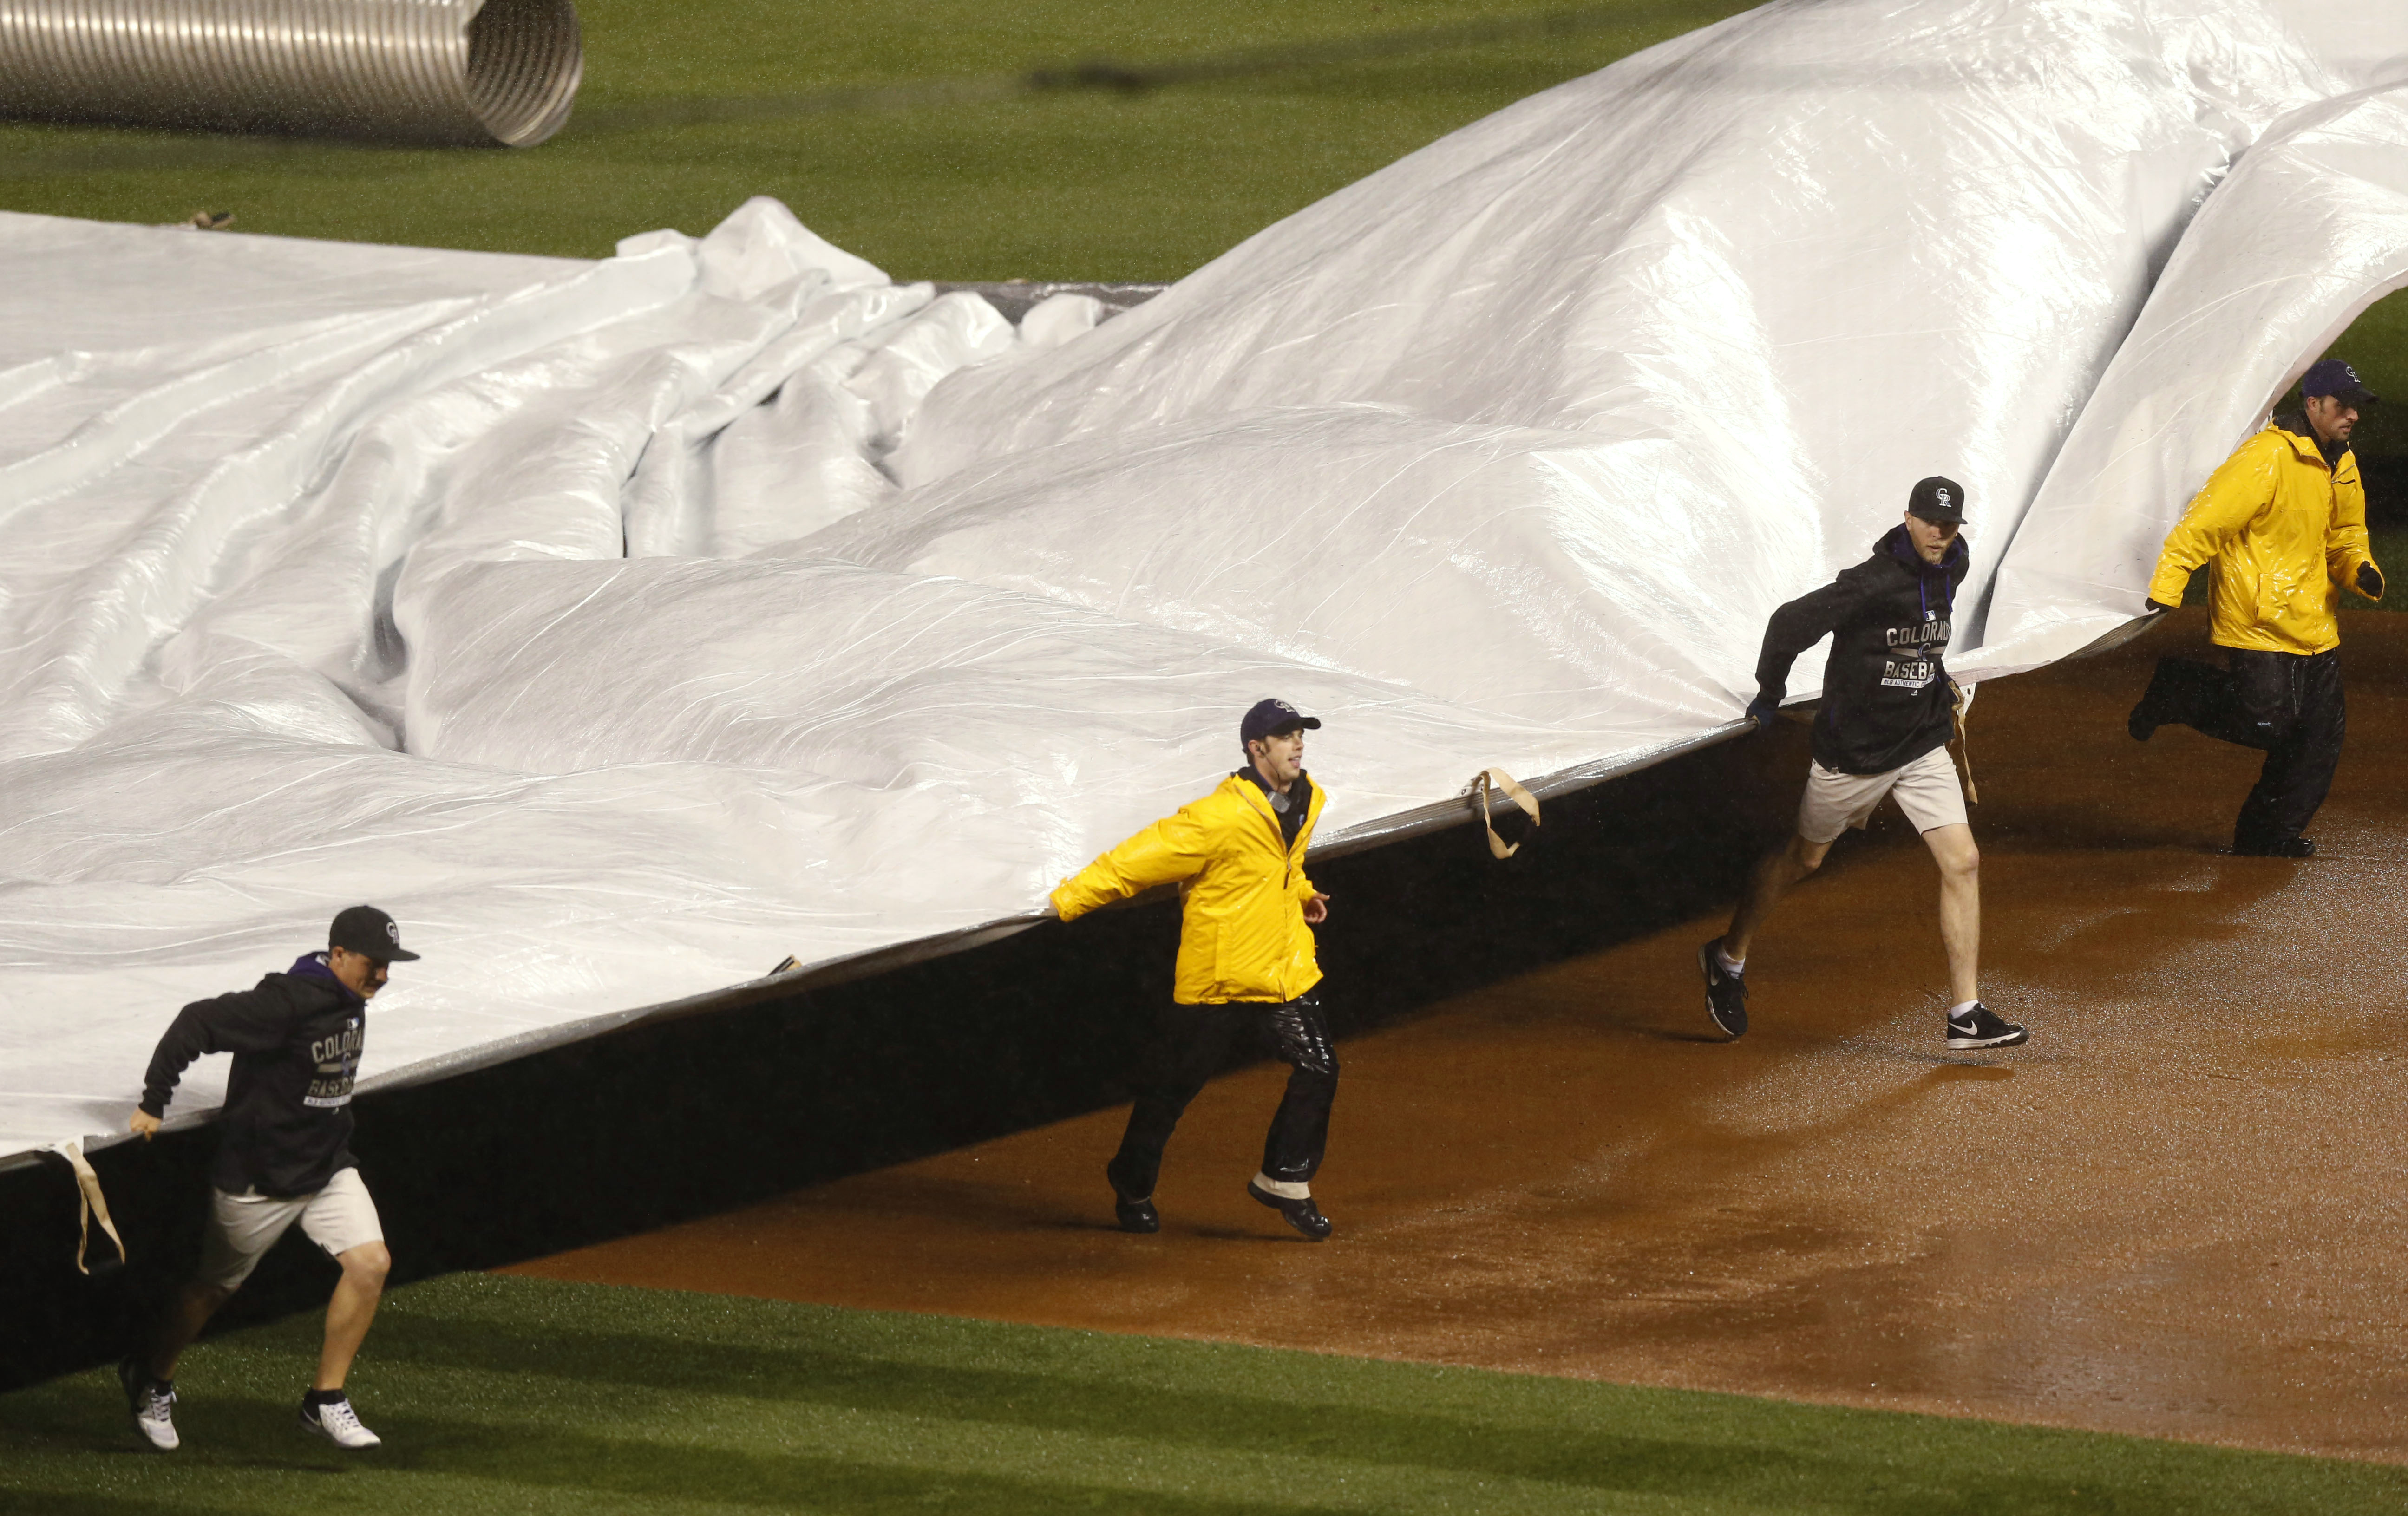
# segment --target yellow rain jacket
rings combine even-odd
[[[1316,891],[1303,871],[1303,860],[1326,796],[1316,784],[1292,848],[1285,845],[1280,821],[1262,788],[1242,775],[1231,775],[1211,793],[1130,837],[1056,887],[1051,897],[1063,921],[1162,884],[1179,882],[1184,894],[1182,934],[1175,973],[1174,1000],[1182,1005],[1293,1001],[1320,981],[1313,935],[1303,920],[1303,905]]]
[[[2339,646],[2336,610],[2343,584],[2356,593],[2358,565],[2372,564],[2363,490],[2354,452],[2344,454],[2337,470],[2328,467],[2315,440],[2276,422],[2254,436],[2214,472],[2167,538],[2148,591],[2151,600],[2179,605],[2192,569],[2213,561],[2212,641],[2228,648],[2315,654]]]

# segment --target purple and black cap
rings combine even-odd
[[[329,935],[329,949],[340,948],[380,962],[415,961],[422,956],[400,947],[397,925],[392,917],[373,906],[362,905],[345,908],[334,918]]]
[[[2310,366],[2301,378],[2300,386],[2303,398],[2329,396],[2338,398],[2354,407],[2374,403],[2379,398],[2365,388],[2352,366],[2340,359],[2325,359]]]
[[[1912,488],[1907,512],[1924,521],[1939,524],[1961,524],[1964,519],[1963,510],[1965,493],[1962,486],[1945,477],[1932,476],[1920,480]]]
[[[1241,722],[1240,733],[1241,744],[1261,738],[1300,729],[1319,729],[1323,724],[1319,719],[1302,715],[1285,701],[1273,698],[1257,702],[1246,714]]]

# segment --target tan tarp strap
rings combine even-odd
[[[127,1261],[126,1249],[110,1215],[98,1177],[75,1140],[51,1145],[47,1151],[55,1152],[72,1166],[79,1190],[79,1241],[75,1256],[79,1271],[88,1276],[91,1271],[86,1263],[92,1220],[96,1216],[103,1231],[116,1247],[120,1267]]]
[[[1968,714],[1972,697],[1952,679],[1950,682],[1953,708],[1954,741],[1968,800],[1973,804],[1979,805],[1978,790],[1974,782],[1970,758],[1970,745],[1968,739]]]
[[[1500,768],[1491,767],[1484,770],[1475,779],[1474,785],[1479,796],[1488,844],[1495,859],[1503,860],[1514,854],[1521,844],[1506,845],[1494,827],[1491,808],[1491,789],[1501,793],[1522,809],[1536,826],[1541,822],[1540,804],[1526,788]]]

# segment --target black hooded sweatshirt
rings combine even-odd
[[[234,1054],[223,1111],[224,1133],[209,1176],[217,1189],[236,1194],[254,1189],[263,1195],[286,1198],[315,1194],[341,1169],[356,1166],[347,1143],[354,1126],[349,1108],[364,1040],[366,1002],[335,977],[322,952],[298,959],[289,972],[266,974],[256,987],[184,1006],[160,1042],[147,1071],[141,1110],[162,1116],[184,1070],[200,1056],[222,1051]]]
[[[1834,638],[1825,673],[1822,704],[1813,728],[1813,755],[1827,770],[1857,775],[1880,774],[1902,767],[1949,741],[1953,728],[1953,696],[1942,658],[1951,637],[1954,597],[1968,570],[1969,551],[1961,536],[1937,565],[1925,564],[1900,523],[1878,541],[1870,559],[1843,571],[1833,583],[1778,608],[1768,623],[1757,670],[1760,698],[1777,702],[1785,694],[1789,671],[1796,657],[1829,633]]]

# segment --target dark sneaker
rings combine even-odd
[[[1742,975],[1729,972],[1722,967],[1717,954],[1723,938],[1718,937],[1702,946],[1698,952],[1698,964],[1705,982],[1707,1008],[1713,1024],[1730,1037],[1736,1039],[1746,1032],[1748,1024],[1746,1004],[1748,992]]]
[[[1946,1021],[1946,1046],[1952,1050],[1973,1050],[2020,1046],[2028,1040],[2029,1034],[2023,1026],[2006,1022],[1977,1002],[1962,1016],[1950,1015]]]
[[[303,1428],[322,1437],[348,1450],[360,1451],[380,1447],[380,1438],[363,1424],[346,1396],[330,1402],[313,1403],[306,1399],[300,1408],[299,1420]]]
[[[2186,670],[2177,660],[2161,659],[2153,673],[2150,682],[2142,698],[2132,708],[2128,717],[2128,733],[2134,740],[2144,742],[2149,741],[2157,729],[2166,723],[2166,713],[2160,702],[2160,695],[2170,693],[2170,685],[2181,683],[2179,675]]]
[[[1333,1229],[1332,1223],[1320,1213],[1313,1198],[1290,1199],[1263,1189],[1254,1180],[1249,1180],[1246,1192],[1262,1205],[1280,1210],[1290,1225],[1312,1241],[1326,1240]]]
[[[2236,856],[2258,856],[2300,859],[2315,856],[2316,845],[2312,838],[2302,836],[2278,840],[2251,839],[2246,841],[2237,839],[2231,851]]]
[[[2135,740],[2144,742],[2149,740],[2161,723],[2150,700],[2145,696],[2132,708],[2128,717],[2128,733]]]
[[[119,1377],[127,1397],[135,1427],[150,1446],[160,1451],[176,1451],[180,1440],[172,1422],[172,1408],[176,1398],[172,1385],[162,1385],[140,1366],[137,1357],[128,1356],[119,1365]]]
[[[1121,1196],[1115,1192],[1115,1214],[1119,1229],[1128,1233],[1146,1234],[1157,1233],[1160,1228],[1159,1214],[1152,1198],[1133,1201]]]

